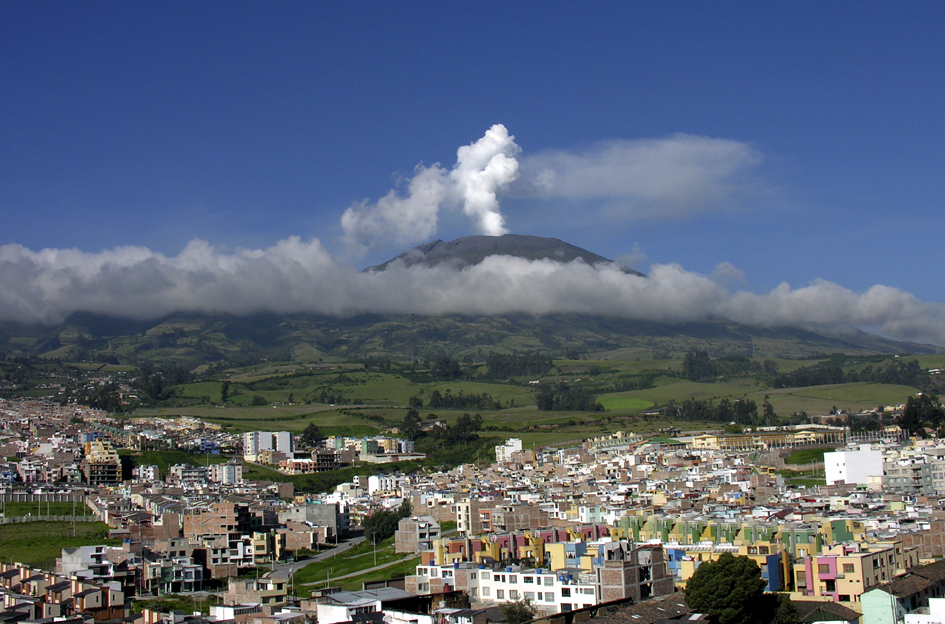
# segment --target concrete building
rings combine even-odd
[[[263,451],[269,451],[282,454],[287,458],[292,457],[294,452],[294,440],[291,432],[284,431],[276,432],[269,432],[255,431],[243,433],[243,456],[246,461],[255,462]]]
[[[663,596],[674,592],[673,578],[668,575],[661,545],[637,545],[626,542],[610,542],[600,549],[590,569],[572,567],[553,570],[546,568],[525,568],[518,566],[500,566],[490,567],[473,563],[458,563],[441,566],[417,566],[417,575],[406,578],[406,590],[418,593],[433,593],[457,590],[467,591],[474,606],[499,605],[527,599],[544,615],[567,612],[584,608],[600,603],[630,598],[637,602],[653,596]]]
[[[404,518],[399,521],[398,528],[395,534],[395,553],[417,553],[434,550],[434,541],[440,537],[440,525],[432,516],[418,516],[416,517]]]
[[[885,545],[872,545],[860,543],[848,543],[824,548],[821,554],[806,557],[794,565],[795,590],[803,596],[821,599],[828,598],[836,602],[847,603],[858,603],[866,589],[891,580],[918,564],[918,548],[904,548],[901,542]]]
[[[873,450],[869,445],[862,445],[857,450],[830,452],[824,453],[824,460],[826,484],[831,485],[841,482],[848,484],[866,485],[870,482],[870,478],[881,478],[883,474],[883,455],[880,449]]]
[[[508,461],[510,461],[513,453],[522,451],[523,448],[521,439],[517,438],[510,438],[502,445],[495,446],[496,459],[496,463],[502,463]]]
[[[278,515],[278,520],[280,524],[292,522],[306,523],[313,526],[327,528],[329,537],[336,539],[340,537],[346,537],[350,530],[350,517],[348,506],[341,502],[333,503],[316,502],[303,505],[296,505],[286,510],[280,511]]]
[[[211,465],[208,476],[210,481],[216,483],[223,485],[235,485],[243,483],[243,463],[238,459],[234,458],[223,464],[217,464]]]
[[[933,485],[931,464],[927,462],[925,457],[908,457],[884,463],[883,487],[886,492],[911,497],[935,495],[936,491]]]
[[[264,613],[271,615],[287,605],[288,579],[282,578],[236,579],[230,578],[225,596],[225,602],[229,604],[246,604],[255,603],[260,605]]]
[[[81,463],[86,482],[91,486],[114,486],[119,484],[122,478],[120,462],[117,452],[112,447],[111,443],[106,441],[92,441],[86,443],[84,449],[84,457]]]

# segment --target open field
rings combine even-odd
[[[813,462],[819,463],[824,461],[824,453],[829,452],[833,452],[836,448],[819,448],[815,449],[804,449],[796,451],[784,459],[786,464],[799,465],[809,464]]]
[[[29,515],[38,516],[83,516],[92,515],[92,511],[82,502],[38,502],[34,503],[18,502],[0,502],[0,512],[6,517],[21,517]]]
[[[0,554],[6,562],[13,561],[48,570],[53,569],[56,558],[60,556],[62,548],[90,545],[119,545],[121,540],[107,539],[108,527],[104,523],[78,522],[74,524],[66,522],[35,522],[29,523],[0,525]]]
[[[630,412],[644,410],[653,406],[653,402],[631,396],[629,393],[615,393],[602,396],[599,401],[604,406],[605,410],[612,411],[625,411]]]

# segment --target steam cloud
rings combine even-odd
[[[653,265],[647,278],[624,273],[616,266],[591,267],[579,261],[568,264],[493,256],[478,265],[459,270],[448,267],[405,266],[398,262],[381,272],[362,273],[336,262],[317,239],[305,241],[293,236],[265,249],[226,253],[195,239],[177,257],[167,257],[140,247],[124,247],[98,253],[50,249],[35,252],[14,244],[0,246],[0,320],[54,323],[79,310],[148,320],[180,311],[244,314],[266,311],[279,313],[310,312],[337,315],[362,313],[421,314],[590,313],[664,322],[700,320],[712,314],[759,326],[800,326],[816,330],[841,331],[858,328],[903,340],[945,344],[945,309],[888,286],[874,286],[862,295],[824,280],[794,290],[784,283],[767,294],[731,292],[713,278],[686,271],[678,265]],[[728,276],[738,270],[725,263],[717,273]]]
[[[374,205],[362,202],[348,208],[340,219],[348,244],[372,247],[381,242],[405,245],[428,239],[436,232],[439,209],[461,206],[465,214],[471,218],[477,233],[496,236],[508,233],[499,205],[498,194],[518,177],[519,166],[515,156],[520,150],[504,125],[496,124],[489,129],[481,139],[457,150],[457,162],[449,173],[438,162],[429,167],[418,165],[404,195],[392,190]]]

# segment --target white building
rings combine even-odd
[[[495,446],[496,462],[499,463],[510,461],[513,453],[518,451],[522,451],[522,443],[521,439],[515,438],[509,438],[503,445]]]
[[[883,455],[881,450],[874,450],[868,445],[861,445],[859,450],[830,452],[824,454],[826,485],[832,485],[841,481],[849,484],[868,485],[871,479],[881,479],[883,475]]]
[[[246,461],[256,462],[258,456],[262,451],[267,450],[284,453],[288,457],[292,457],[294,452],[294,441],[292,433],[287,431],[273,432],[267,432],[255,431],[243,433],[243,456]]]
[[[221,464],[215,464],[210,466],[209,479],[211,482],[218,483],[222,485],[234,485],[243,483],[243,464],[237,459]]]

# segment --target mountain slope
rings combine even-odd
[[[369,267],[364,271],[382,271],[395,261],[401,261],[408,267],[420,264],[431,266],[447,264],[459,269],[482,262],[485,258],[494,255],[514,256],[530,260],[549,259],[565,263],[580,259],[591,266],[614,261],[554,238],[547,238],[524,235],[507,234],[502,236],[472,236],[460,238],[449,242],[438,240],[413,248],[388,261],[376,266]],[[628,273],[643,274],[625,268]]]

